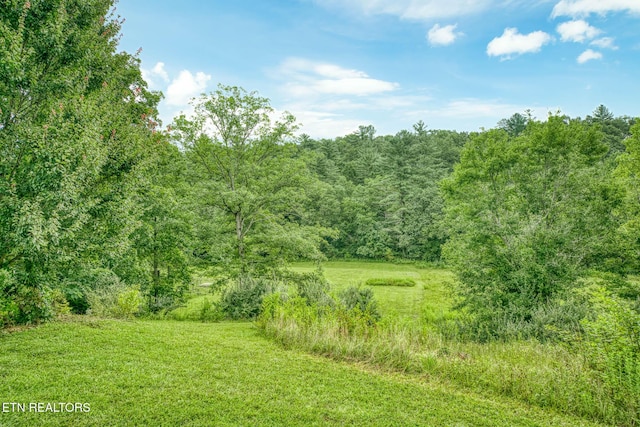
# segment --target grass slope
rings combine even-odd
[[[70,426],[143,425],[165,426],[314,425],[390,426],[413,425],[509,426],[592,425],[582,420],[547,412],[506,399],[488,399],[429,382],[425,378],[380,372],[356,365],[337,362],[292,350],[285,350],[259,335],[250,323],[224,323],[212,324],[166,321],[101,321],[84,319],[68,323],[50,324],[24,331],[0,335],[0,402],[86,402],[90,404],[90,413],[3,413],[0,407],[0,426]]]

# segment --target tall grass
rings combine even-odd
[[[534,341],[502,343],[496,342],[482,344],[446,339],[431,328],[422,327],[413,322],[395,320],[373,323],[360,313],[308,304],[304,298],[290,298],[277,294],[265,299],[264,310],[257,323],[265,335],[288,347],[298,348],[340,360],[362,361],[386,369],[425,375],[476,391],[508,396],[542,407],[549,408],[607,423],[632,426],[640,422],[637,396],[620,396],[604,385],[602,378],[590,366],[585,357],[560,345],[544,344]]]

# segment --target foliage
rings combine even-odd
[[[147,91],[139,69],[139,59],[124,52],[116,53],[121,20],[109,13],[112,0],[55,0],[46,2],[4,1],[0,21],[0,132],[0,269],[10,272],[15,284],[8,296],[21,308],[17,322],[32,322],[49,317],[47,289],[64,288],[68,279],[84,275],[83,271],[106,267],[124,278],[135,271],[129,236],[136,223],[137,211],[133,198],[137,184],[147,164],[149,143],[155,124],[153,119],[159,95]]]
[[[154,154],[156,167],[150,172],[147,180],[138,192],[138,204],[141,208],[140,224],[132,236],[137,259],[145,273],[138,280],[143,284],[142,290],[145,295],[148,309],[154,313],[171,308],[181,301],[191,279],[189,269],[189,258],[187,253],[190,248],[193,234],[193,215],[190,210],[185,208],[189,203],[184,174],[186,169],[184,158],[177,148],[164,138],[157,138]]]
[[[631,135],[624,142],[626,146],[626,152],[618,157],[618,164],[615,171],[616,177],[620,180],[623,185],[624,191],[624,202],[621,208],[625,220],[619,229],[620,245],[624,248],[622,261],[626,268],[632,271],[640,271],[640,266],[639,262],[640,256],[640,139],[640,123],[636,123],[631,129]]]
[[[284,277],[284,283],[292,284],[295,289],[297,296],[304,298],[309,305],[316,305],[320,307],[327,306],[333,306],[335,303],[330,295],[331,285],[324,276],[321,270],[317,270],[309,273],[302,273],[288,272]]]
[[[390,286],[411,287],[416,285],[415,280],[408,278],[373,278],[367,280],[364,284],[367,286]]]
[[[52,309],[50,299],[47,298],[48,294],[47,289],[33,289],[24,285],[14,278],[11,272],[6,270],[0,270],[0,327],[11,326],[18,324],[32,324],[51,319],[55,314]]]
[[[165,313],[159,312],[150,318],[157,317],[181,321],[218,322],[224,320],[225,315],[220,309],[218,303],[219,299],[217,296],[209,294],[191,298],[186,301],[186,303]]]
[[[600,127],[604,135],[604,142],[609,146],[608,156],[615,157],[624,152],[625,152],[626,139],[630,136],[630,128],[637,120],[626,116],[618,117],[614,117],[613,113],[605,106],[601,104],[593,111],[592,115],[588,115],[585,119],[586,122],[594,124]]]
[[[633,301],[626,300],[612,294],[603,287],[597,286],[587,290],[596,309],[596,318],[582,320],[586,335],[582,344],[588,359],[593,368],[598,372],[604,388],[608,391],[618,407],[628,416],[629,424],[634,424],[640,422],[640,307],[637,300]]]
[[[532,119],[530,112],[531,111],[527,111],[525,116],[519,113],[514,114],[508,119],[503,119],[498,122],[498,128],[503,130],[507,132],[510,136],[514,137],[519,135],[526,129],[527,125]]]
[[[372,289],[367,287],[350,286],[339,293],[339,298],[348,311],[356,311],[364,315],[369,317],[375,321],[380,319],[380,314],[378,311],[377,304]]]
[[[445,247],[447,258],[458,275],[460,282],[459,292],[463,304],[479,326],[478,339],[495,338],[505,323],[524,326],[533,322],[534,314],[545,307],[551,308],[560,302],[587,268],[603,265],[608,257],[616,256],[613,243],[618,220],[612,213],[611,206],[617,204],[618,191],[610,178],[611,166],[604,159],[607,149],[597,128],[579,121],[551,115],[546,122],[531,122],[519,136],[511,137],[503,130],[492,130],[476,135],[465,147],[452,176],[444,181],[442,189],[446,202],[446,224],[450,228],[451,238]]]
[[[71,309],[63,291],[57,288],[49,291],[47,298],[50,302],[51,305],[52,315],[57,317],[71,315]]]
[[[107,287],[103,287],[87,292],[87,297],[90,307],[88,314],[100,317],[113,318],[131,318],[141,313],[143,306],[144,299],[140,291],[139,286],[130,286],[123,283],[117,283]]]
[[[262,309],[262,303],[265,296],[275,291],[276,286],[273,281],[263,278],[254,278],[250,276],[240,276],[238,279],[233,281],[224,289],[219,304],[220,311],[227,317],[233,319],[252,319],[258,316]]]
[[[218,90],[194,101],[195,114],[194,118],[178,117],[172,127],[174,139],[182,146],[193,171],[193,177],[205,207],[209,207],[206,221],[216,221],[218,232],[213,236],[222,239],[205,244],[204,252],[216,251],[215,247],[225,248],[214,260],[228,270],[230,262],[238,273],[245,274],[256,272],[260,274],[267,270],[280,267],[283,261],[300,258],[322,258],[318,247],[329,230],[311,224],[303,225],[297,219],[304,215],[302,204],[307,186],[312,182],[302,159],[297,157],[297,147],[289,140],[295,127],[293,116],[285,112],[281,120],[272,122],[270,115],[273,111],[267,99],[237,87],[220,86]]]
[[[328,255],[391,260],[398,258],[437,261],[440,256],[440,248],[446,237],[446,230],[438,225],[442,212],[442,199],[438,190],[438,181],[449,174],[467,138],[467,134],[440,130],[426,130],[424,123],[418,122],[412,131],[402,131],[393,136],[375,136],[375,129],[369,126],[361,126],[358,132],[331,140],[315,141],[308,137],[301,137],[300,145],[304,151],[312,154],[308,161],[311,169],[325,185],[317,185],[309,203],[309,209],[316,212],[315,218],[324,225],[339,230],[339,236],[329,238]]]

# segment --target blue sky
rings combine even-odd
[[[121,48],[132,53],[141,47],[142,70],[151,88],[165,93],[159,111],[166,126],[179,111],[189,112],[189,98],[215,90],[218,83],[241,86],[270,99],[276,111],[291,111],[297,118],[303,132],[315,137],[334,137],[351,133],[360,125],[374,124],[379,134],[393,134],[422,120],[432,129],[475,130],[494,127],[500,119],[530,109],[538,119],[559,110],[568,115],[584,117],[602,103],[617,115],[640,116],[640,0],[204,0],[120,0],[116,11],[125,18]]]

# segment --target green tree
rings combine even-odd
[[[121,21],[109,13],[113,1],[101,0],[59,0],[31,2],[14,0],[1,2],[0,27],[0,166],[0,270],[4,270],[8,285],[3,289],[17,305],[13,321],[22,322],[34,321],[47,316],[46,288],[65,286],[84,270],[106,266],[101,255],[112,253],[110,249],[127,247],[128,231],[136,219],[126,215],[136,207],[130,201],[135,180],[144,166],[158,96],[147,91],[139,70],[139,60],[126,53],[116,53]],[[112,268],[117,263],[112,256]]]
[[[446,257],[458,274],[463,305],[474,315],[482,337],[506,335],[510,326],[517,325],[513,333],[532,334],[539,313],[554,306],[561,297],[592,264],[595,254],[605,252],[602,247],[613,238],[616,221],[611,209],[617,195],[611,191],[610,164],[603,160],[608,148],[602,141],[602,135],[597,128],[580,121],[552,115],[546,122],[531,122],[517,138],[502,130],[492,130],[474,136],[464,149],[452,176],[443,182],[443,192],[446,203],[446,223],[452,236],[445,247]]]
[[[193,232],[192,227],[194,221],[192,211],[188,208],[192,202],[188,199],[190,194],[185,179],[186,159],[176,146],[170,143],[164,134],[156,134],[156,144],[154,168],[148,172],[147,179],[138,192],[137,205],[141,208],[140,225],[132,235],[136,256],[143,272],[138,282],[144,285],[142,290],[147,298],[148,308],[153,312],[168,308],[180,300],[190,281],[188,250],[191,246]]]
[[[514,114],[508,119],[503,119],[498,122],[498,128],[504,130],[511,136],[517,136],[525,130],[528,122],[531,121],[530,111],[527,111],[525,116],[519,113]]]
[[[640,123],[636,123],[631,129],[631,136],[624,141],[627,151],[618,158],[618,165],[615,172],[624,190],[624,203],[621,210],[623,214],[624,221],[619,229],[620,243],[623,249],[623,262],[630,272],[637,273],[640,269],[640,148]]]
[[[182,145],[193,168],[203,203],[213,208],[211,220],[219,222],[217,234],[224,239],[218,242],[223,247],[233,248],[233,257],[241,273],[276,265],[284,260],[299,257],[321,257],[319,249],[321,228],[301,224],[299,220],[304,214],[305,187],[312,182],[304,161],[297,156],[298,148],[292,141],[292,133],[295,129],[294,117],[287,113],[279,120],[271,122],[272,110],[267,99],[237,87],[221,86],[214,92],[194,101],[195,115],[192,119],[182,115],[172,125],[174,138]]]
[[[302,149],[313,153],[310,159],[310,168],[326,186],[322,191],[321,197],[315,198],[309,209],[322,213],[319,217],[323,225],[339,230],[338,238],[329,239],[331,255],[376,258],[390,258],[397,257],[415,259],[438,260],[445,234],[439,223],[442,213],[442,199],[439,193],[438,181],[450,173],[468,136],[463,133],[438,130],[427,130],[423,122],[414,125],[414,132],[402,131],[393,136],[374,137],[376,131],[371,127],[360,127],[359,132],[335,139],[316,141],[306,138],[301,144]]]
[[[630,129],[634,122],[633,118],[627,117],[614,117],[613,113],[608,108],[603,105],[599,105],[594,111],[591,116],[587,116],[585,120],[589,123],[596,124],[601,127],[606,142],[609,147],[609,157],[615,157],[625,151],[625,139],[630,136]]]

